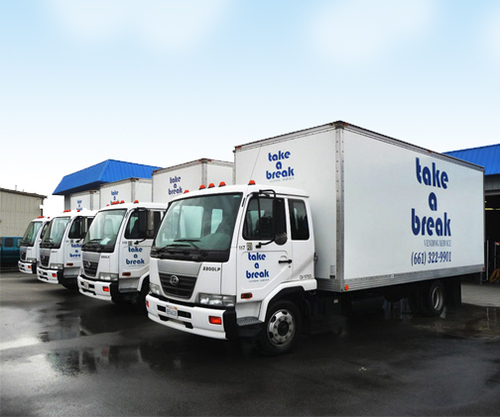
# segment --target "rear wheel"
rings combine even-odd
[[[437,316],[441,315],[444,309],[445,305],[445,290],[443,284],[439,281],[435,281],[430,284],[423,300],[423,313],[428,316]]]
[[[441,315],[445,306],[445,288],[441,281],[434,281],[429,284],[428,283],[422,284],[415,289],[413,293],[409,297],[409,305],[413,314],[433,317]]]
[[[300,336],[302,324],[300,311],[294,303],[287,301],[280,301],[270,306],[267,315],[264,328],[259,336],[258,344],[261,351],[266,354],[274,355],[284,353],[291,351],[297,342],[299,336]]]

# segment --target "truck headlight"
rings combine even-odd
[[[161,295],[160,286],[161,285],[155,284],[150,282],[150,290],[153,294],[157,295]]]
[[[100,273],[99,276],[100,279],[104,281],[117,281],[118,279],[118,274],[116,273]]]
[[[37,259],[35,258],[27,258],[26,261],[27,263],[31,263],[33,264],[37,263]]]
[[[64,264],[60,263],[50,263],[49,265],[49,269],[53,269],[62,270],[64,266]]]
[[[199,304],[206,305],[214,306],[229,307],[233,307],[235,304],[236,296],[214,294],[200,293],[199,296]]]

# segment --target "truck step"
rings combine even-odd
[[[259,324],[263,323],[256,317],[243,317],[238,319],[237,318],[237,322],[238,326],[245,326]]]

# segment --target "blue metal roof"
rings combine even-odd
[[[106,183],[118,181],[130,178],[151,178],[153,171],[161,168],[161,167],[145,165],[109,159],[102,162],[71,174],[64,176],[54,192],[53,195],[66,195],[99,188],[99,186]]]
[[[500,144],[493,145],[475,148],[446,152],[444,153],[447,155],[473,163],[480,166],[484,167],[485,171],[485,175],[495,175],[500,174]]]

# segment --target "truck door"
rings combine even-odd
[[[282,282],[290,280],[292,276],[292,243],[287,237],[285,199],[264,195],[250,197],[247,205],[243,227],[239,237],[238,245],[239,251],[239,259],[237,269],[237,296],[241,298],[241,294],[252,294],[251,301],[257,301],[261,300]]]
[[[149,268],[149,260],[152,243],[154,236],[154,231],[157,230],[161,220],[161,212],[155,211],[148,216],[149,210],[145,209],[136,209],[130,215],[128,219],[125,231],[121,239],[121,249],[123,254],[120,258],[120,269],[119,273],[120,279],[120,287],[128,285],[122,279],[127,277],[134,278],[138,278],[145,274]],[[154,229],[147,223],[152,218],[154,222]]]

